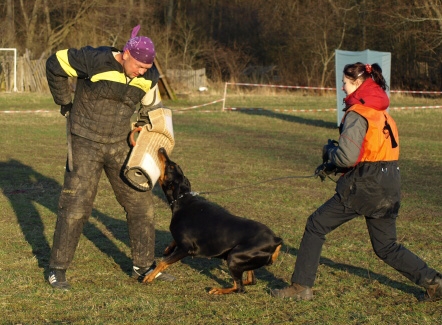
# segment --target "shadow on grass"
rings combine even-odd
[[[173,274],[173,267],[179,263],[185,264],[194,270],[199,274],[201,274],[211,279],[218,284],[211,287],[205,287],[206,292],[207,292],[214,287],[228,288],[233,286],[233,280],[228,269],[227,264],[224,260],[216,258],[212,258],[194,257],[188,256],[177,263],[170,266],[170,273]],[[255,270],[256,281],[258,282],[265,281],[267,289],[269,290],[273,288],[282,286],[286,283],[281,279],[275,277],[272,271],[272,266],[267,266]],[[198,287],[200,285],[196,282],[192,281],[194,286]],[[246,293],[248,286],[245,287]],[[243,276],[246,276],[245,272]]]
[[[290,122],[302,124],[319,127],[330,129],[336,129],[338,125],[334,122],[325,121],[321,119],[311,119],[298,116],[290,114],[286,114],[278,112],[262,109],[259,110],[239,110],[238,112],[245,114],[252,115],[257,115],[269,117],[278,119]]]
[[[384,275],[375,272],[366,268],[362,268],[357,266],[341,263],[337,263],[330,259],[325,257],[321,256],[320,260],[320,264],[325,265],[330,268],[363,278],[371,282],[375,280],[381,284],[404,292],[408,294],[413,294],[419,301],[422,297],[423,291],[418,287],[414,285],[409,285],[405,283],[407,281],[404,277],[404,282],[401,282],[393,280]],[[281,250],[297,257],[298,249],[290,246],[284,246]],[[287,279],[291,279],[291,274],[287,274]]]
[[[0,186],[3,190],[3,194],[8,198],[25,239],[30,246],[32,255],[37,259],[39,267],[43,269],[43,274],[46,279],[48,272],[48,267],[51,247],[45,235],[45,225],[42,217],[36,207],[36,203],[46,208],[56,216],[58,211],[58,199],[62,187],[57,181],[40,173],[31,167],[26,165],[14,159],[4,162],[0,162]],[[132,259],[123,252],[93,223],[87,222],[83,229],[83,235],[91,241],[100,251],[109,256],[119,265],[122,271],[131,275]],[[92,212],[92,217],[100,221],[114,237],[129,246],[129,240],[126,221],[113,218],[94,208]],[[167,236],[168,232],[156,230],[156,237],[160,238]],[[56,217],[53,221],[55,226]],[[124,213],[123,208],[120,213]]]
[[[37,203],[45,207],[55,215],[57,214],[58,198],[61,191],[61,186],[57,181],[42,174],[17,160],[12,159],[6,162],[0,162],[0,186],[3,190],[3,194],[8,198],[13,209],[20,227],[25,239],[30,245],[32,255],[37,259],[39,267],[43,269],[43,273],[46,279],[50,253],[50,246],[45,235],[45,226],[41,215],[34,205]],[[98,228],[94,224],[88,222],[84,225],[83,234],[101,251],[112,258],[120,267],[122,271],[129,274],[132,263],[131,259],[123,252]],[[392,280],[385,276],[369,270],[351,265],[338,263],[321,256],[321,263],[331,268],[342,271],[370,280],[376,280],[380,283],[407,293],[411,293],[418,297],[421,293],[418,287]],[[223,261],[219,259],[209,259],[188,257],[180,261],[202,274],[213,279],[225,288],[233,285],[230,275],[221,278],[213,274],[215,269],[228,270],[223,265]],[[127,231],[121,231],[127,227],[126,221],[113,218],[95,209],[92,213],[92,217],[100,221],[114,237],[129,246],[129,240]],[[286,285],[285,281],[274,276],[270,266],[256,270],[257,281],[264,280],[268,282],[267,287],[272,288],[282,287]],[[162,256],[162,252],[172,238],[169,232],[157,230],[155,254],[158,257]],[[283,251],[296,256],[298,249],[284,245]],[[154,188],[154,194],[164,199],[161,190]],[[285,278],[290,279],[291,273]]]

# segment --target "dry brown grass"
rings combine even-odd
[[[135,284],[128,278],[131,265],[126,225],[123,212],[114,199],[109,183],[103,178],[92,217],[86,225],[72,267],[67,273],[73,289],[67,293],[52,290],[45,278],[66,154],[64,121],[48,98],[43,96],[34,102],[25,96],[0,95],[0,111],[6,106],[23,110],[47,107],[52,113],[28,114],[1,114],[0,184],[3,191],[0,197],[0,272],[0,324],[327,324],[437,324],[442,318],[440,303],[418,303],[416,298],[421,290],[378,259],[372,252],[363,218],[356,219],[330,234],[324,247],[315,288],[315,299],[309,303],[275,300],[268,293],[270,288],[280,287],[287,282],[292,272],[306,217],[334,192],[334,184],[330,181],[322,183],[317,179],[288,179],[260,184],[256,183],[276,177],[310,175],[320,162],[320,152],[326,138],[337,138],[335,113],[282,113],[271,110],[256,112],[187,112],[174,114],[176,146],[171,158],[179,163],[190,180],[195,191],[215,191],[249,184],[246,188],[206,195],[208,199],[240,215],[264,222],[284,239],[284,247],[276,264],[257,271],[258,285],[247,288],[245,295],[210,296],[205,289],[215,285],[228,285],[231,280],[223,261],[188,258],[170,267],[169,272],[178,278],[174,284],[158,282],[148,285]],[[441,211],[442,145],[441,139],[442,110],[392,112],[400,128],[402,151],[403,205],[398,223],[398,239],[423,258],[433,267],[442,270]],[[155,189],[155,200],[157,245],[156,252],[158,257],[171,238],[168,229],[170,212],[159,190]],[[186,102],[168,103],[171,108],[183,107]],[[208,102],[209,98],[198,98],[191,104]]]

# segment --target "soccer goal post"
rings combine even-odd
[[[19,91],[17,89],[17,49],[15,48],[0,48],[0,51],[13,51],[14,58],[13,69],[13,90],[15,92]]]

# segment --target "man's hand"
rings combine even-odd
[[[72,107],[72,105],[74,104],[70,103],[66,105],[61,105],[60,111],[61,115],[66,116],[67,113],[71,111]]]
[[[328,139],[328,143],[325,145],[323,147],[322,155],[323,163],[326,163],[329,159],[329,150],[334,148],[338,146],[338,141],[334,140]]]
[[[148,115],[144,116],[139,115],[135,124],[136,127],[142,127],[146,125],[147,125],[151,126],[151,122],[149,117]]]
[[[338,170],[336,166],[334,164],[330,163],[323,163],[316,168],[315,172],[315,176],[320,178],[322,182],[323,181],[324,181],[327,176],[334,172],[337,172]]]

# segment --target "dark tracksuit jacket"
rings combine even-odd
[[[130,186],[123,174],[123,169],[130,152],[130,148],[127,139],[131,129],[130,120],[143,98],[158,82],[159,74],[154,66],[143,75],[129,80],[124,73],[123,66],[113,57],[116,49],[108,47],[94,48],[87,46],[80,49],[61,50],[50,56],[46,65],[47,80],[53,97],[56,104],[65,105],[71,102],[72,98],[68,78],[76,76],[77,80],[72,109],[68,120],[72,137],[73,170],[65,172],[64,185],[60,196],[57,220],[50,260],[50,269],[67,269],[72,261],[84,224],[91,214],[101,173],[104,170],[118,201],[123,207],[126,213],[133,261],[134,265],[141,267],[150,266],[154,259],[154,234],[152,194],[148,192],[142,192]]]
[[[130,130],[130,119],[139,104],[147,92],[157,84],[159,77],[159,73],[155,66],[150,69],[142,76],[128,81],[119,62],[115,60],[113,53],[116,49],[108,47],[93,48],[88,46],[80,49],[72,49],[59,51],[48,59],[46,69],[48,83],[55,103],[59,105],[66,105],[72,101],[71,91],[68,81],[68,77],[77,77],[77,81],[71,114],[71,133],[101,143],[108,143],[120,141],[126,138]]]

